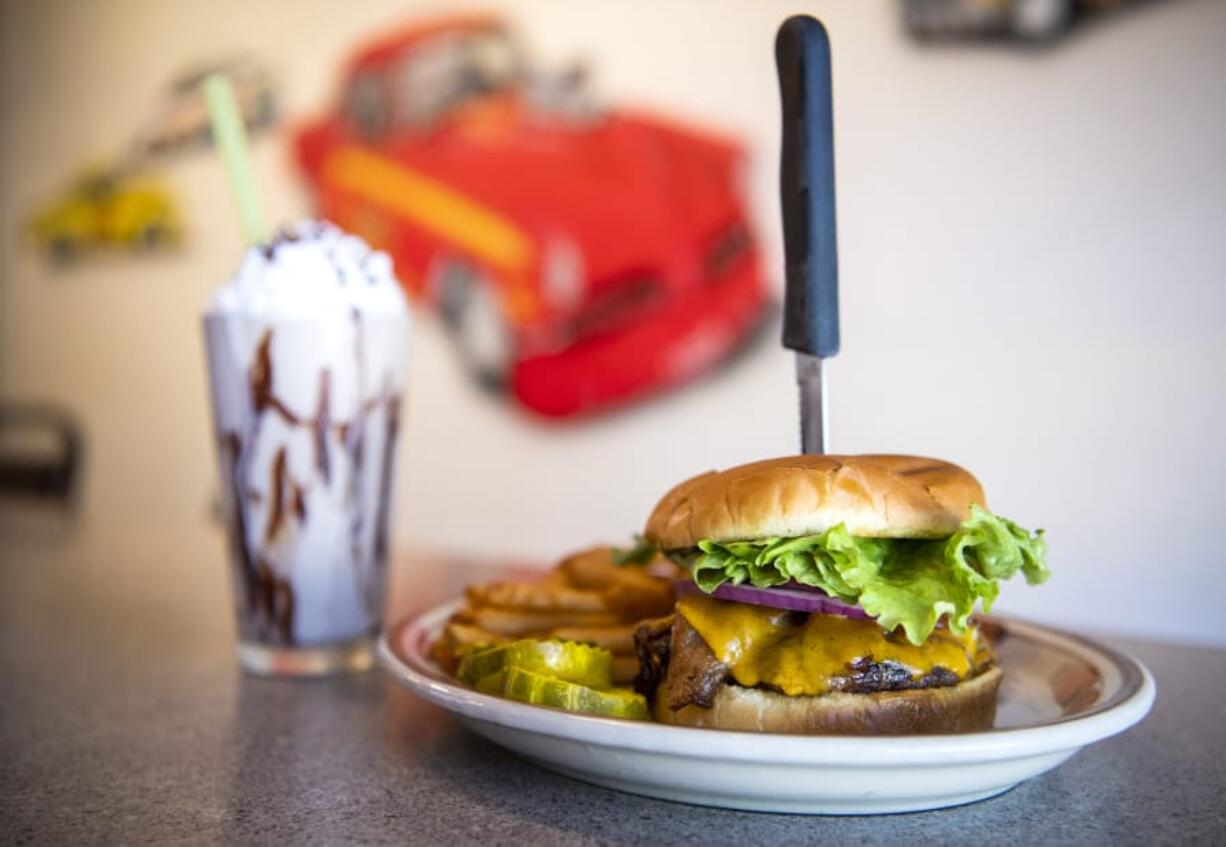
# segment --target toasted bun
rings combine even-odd
[[[656,506],[647,523],[645,537],[665,551],[691,548],[704,538],[719,541],[801,536],[821,533],[841,523],[855,536],[898,538],[938,538],[952,535],[968,516],[973,502],[987,508],[982,488],[973,475],[954,464],[934,459],[891,455],[804,455],[757,462],[697,476],[673,488]]]
[[[997,693],[1003,673],[995,666],[955,686],[868,694],[832,693],[820,696],[789,696],[762,689],[725,684],[719,689],[709,710],[692,704],[674,712],[667,705],[670,678],[666,676],[657,691],[652,709],[656,721],[669,724],[723,730],[799,734],[887,735],[959,733],[989,729],[995,720]]]

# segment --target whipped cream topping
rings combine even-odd
[[[308,220],[283,229],[268,243],[247,249],[235,278],[215,292],[208,309],[211,314],[234,314],[272,318],[329,318],[348,315],[355,310],[365,315],[407,316],[407,305],[387,254],[370,248],[361,238],[346,233],[328,222]]]

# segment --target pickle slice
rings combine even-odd
[[[504,691],[507,672],[503,669],[487,675],[479,679],[474,683],[470,683],[472,687],[482,693],[500,697],[504,697]]]
[[[642,720],[647,718],[647,705],[644,697],[626,688],[602,690],[556,678],[552,678],[516,667],[510,667],[505,673],[503,680],[502,696],[513,700],[600,716]],[[494,683],[493,678],[488,678],[482,683]]]
[[[558,640],[539,640],[526,639],[475,651],[465,656],[456,674],[463,683],[479,688],[478,683],[500,672],[515,668],[566,681],[596,688],[610,688],[612,683],[612,654],[603,649],[583,644]]]

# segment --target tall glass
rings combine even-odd
[[[388,535],[394,461],[407,361],[408,314],[355,308],[278,316],[268,310],[209,310],[204,325],[236,605],[240,662],[250,672],[274,675],[312,675],[370,667],[374,638],[381,626],[387,577]]]

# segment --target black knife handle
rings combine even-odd
[[[786,270],[783,343],[786,348],[821,357],[833,356],[839,348],[837,243],[836,239],[830,43],[824,26],[814,17],[799,15],[787,19],[778,31],[775,47],[782,106],[781,192]]]

